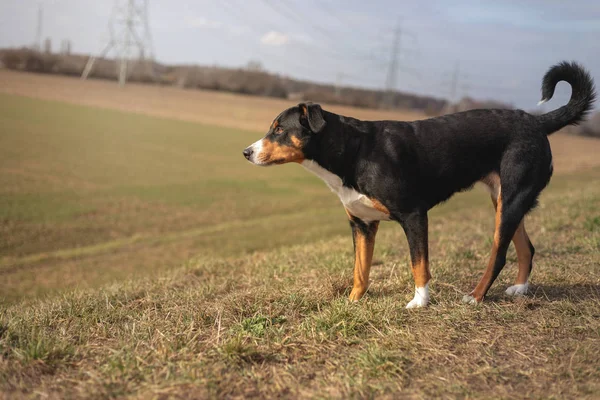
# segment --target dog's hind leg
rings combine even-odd
[[[349,301],[358,301],[367,291],[369,283],[369,277],[374,249],[375,239],[379,224],[379,220],[367,223],[351,215],[347,212],[350,220],[350,224],[352,231],[355,254],[354,279],[353,288],[349,297]]]
[[[528,279],[533,266],[532,262],[535,251],[535,249],[529,238],[525,228],[525,220],[523,217],[512,239],[517,254],[518,272],[516,280],[514,285],[506,289],[506,294],[513,296],[516,295],[525,295],[529,289]],[[492,195],[492,201],[494,205],[494,209],[497,210],[497,199]]]
[[[429,290],[428,283],[431,277],[429,269],[428,250],[428,220],[426,211],[415,211],[398,219],[406,234],[411,258],[411,267],[415,284],[415,294],[413,299],[407,304],[406,308],[412,308],[425,307],[429,301]]]
[[[524,295],[528,292],[529,286],[528,280],[533,266],[532,262],[535,251],[525,229],[524,218],[519,225],[513,237],[513,243],[516,249],[518,266],[518,272],[515,284],[507,288],[505,293],[511,296]]]
[[[495,222],[495,229],[491,254],[487,267],[482,277],[474,290],[470,294],[463,297],[463,302],[470,304],[476,304],[482,301],[494,281],[497,277],[504,266],[506,261],[506,253],[511,240],[522,217],[515,221],[516,217],[508,218],[505,217],[505,207],[502,201],[502,194],[500,193],[497,198],[497,206]]]
[[[527,293],[529,285],[528,280],[530,274],[533,266],[532,262],[535,251],[535,249],[530,240],[526,231],[524,217],[519,224],[512,239],[514,245],[517,253],[518,271],[517,277],[514,285],[506,289],[506,294],[511,295],[523,295]],[[481,181],[489,188],[494,208],[497,212],[498,206],[498,198],[501,188],[499,175],[493,172]]]
[[[510,186],[502,185],[496,201],[496,211],[494,240],[490,258],[486,271],[476,287],[470,295],[464,295],[463,302],[472,304],[476,304],[482,301],[490,287],[505,265],[507,249],[522,222],[525,215],[533,206],[539,192],[535,187],[514,184]],[[524,224],[521,232],[518,237],[519,248],[523,249],[524,239],[523,235],[524,231]],[[507,176],[506,181],[515,183],[514,176]],[[528,270],[524,269],[522,278],[528,275]],[[516,181],[525,176],[516,177]],[[522,258],[525,260],[525,253]]]

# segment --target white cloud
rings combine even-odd
[[[286,44],[289,40],[289,36],[285,34],[279,32],[273,31],[271,31],[267,33],[261,38],[261,43],[266,45],[275,46],[281,46]]]

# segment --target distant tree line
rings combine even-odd
[[[338,87],[293,79],[266,72],[258,62],[250,62],[247,67],[234,69],[215,66],[192,66],[186,65],[170,66],[157,63],[138,65],[131,63],[129,81],[151,83],[188,88],[231,92],[252,95],[303,100],[368,108],[378,108],[411,109],[423,111],[428,115],[437,115],[477,108],[513,108],[512,105],[493,101],[483,101],[465,98],[454,105],[443,99],[400,92],[388,92],[370,89],[346,87]],[[0,49],[0,64],[9,69],[41,73],[80,76],[89,56],[67,53],[51,54],[48,45],[46,53],[25,48],[17,49]],[[111,59],[98,59],[90,76],[94,78],[116,80],[117,76],[117,63]],[[596,114],[580,126],[567,129],[571,133],[580,135],[600,137],[600,112]]]
[[[298,80],[266,72],[258,62],[251,62],[244,68],[225,68],[216,66],[164,65],[157,63],[143,65],[132,63],[128,79],[134,82],[144,82],[175,86],[184,88],[222,91],[253,95],[292,99],[300,101],[305,100],[334,104],[339,104],[367,108],[397,108],[421,110],[430,115],[439,115],[447,106],[447,100],[399,92],[387,92],[369,89],[333,86]],[[31,72],[80,76],[89,56],[67,53],[53,54],[48,51],[41,52],[25,48],[0,50],[0,61],[6,68]],[[95,78],[117,80],[117,65],[114,59],[97,59],[90,77]]]

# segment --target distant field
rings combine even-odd
[[[210,91],[191,90],[131,83],[124,88],[119,88],[116,82],[96,80],[83,81],[74,78],[51,75],[24,73],[0,69],[0,92],[98,107],[203,123],[208,125],[230,127],[261,132],[268,128],[273,119],[283,110],[299,102]],[[328,106],[331,111],[364,119],[399,119],[410,120],[423,118],[423,113],[411,111],[391,111],[373,110],[334,105]]]
[[[179,265],[193,255],[208,252],[224,256],[295,242],[314,240],[314,236],[325,236],[347,231],[342,211],[322,184],[295,165],[271,169],[263,169],[249,165],[240,154],[243,148],[258,138],[258,134],[230,128],[210,127],[198,124],[5,95],[0,95],[0,120],[4,130],[0,138],[0,223],[3,240],[0,244],[0,297],[9,300],[58,287],[94,284],[121,278],[135,272],[142,274]],[[293,238],[281,233],[294,231]]]

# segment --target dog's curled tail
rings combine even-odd
[[[545,75],[542,84],[542,100],[537,104],[541,104],[551,99],[554,93],[556,84],[561,81],[566,81],[571,85],[572,91],[571,97],[569,101],[566,105],[548,113],[539,116],[538,119],[545,133],[549,135],[568,125],[576,125],[582,120],[591,109],[596,96],[593,80],[588,72],[578,64],[574,62],[562,62],[551,67]]]

